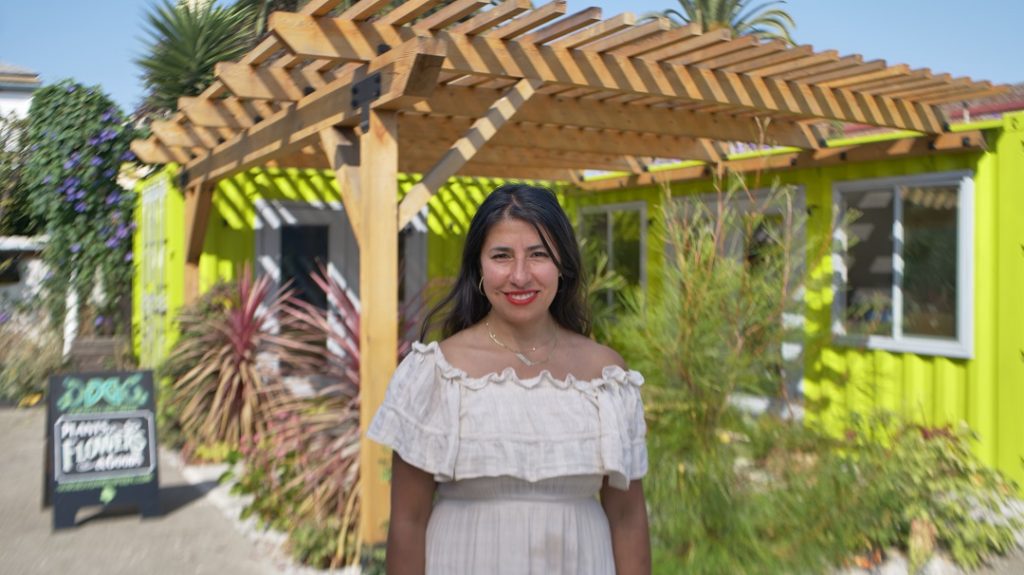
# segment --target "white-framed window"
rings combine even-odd
[[[585,244],[585,257],[599,253],[606,255],[608,269],[621,275],[629,285],[645,289],[647,284],[647,204],[643,201],[585,207],[580,210],[579,225],[580,238]],[[609,291],[606,296],[608,305],[613,305],[615,295]]]
[[[856,219],[835,231],[833,320],[832,329],[838,343],[892,351],[961,358],[973,357],[973,320],[971,307],[973,300],[973,180],[971,171],[958,171],[836,183],[833,193],[834,212],[843,217],[852,212]]]

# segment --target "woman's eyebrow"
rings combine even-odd
[[[488,252],[512,252],[515,250],[513,248],[506,246],[494,246],[490,248],[489,247]],[[524,249],[527,251],[542,250],[547,251],[547,248],[542,244],[537,244],[528,246]]]

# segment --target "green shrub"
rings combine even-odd
[[[754,201],[735,177],[713,209],[700,202],[677,203],[666,193],[663,212],[654,237],[668,247],[662,290],[649,299],[635,293],[622,298],[625,312],[606,333],[632,366],[644,372],[651,467],[647,483],[654,572],[707,574],[822,573],[848,562],[854,557],[894,547],[905,549],[914,565],[922,565],[935,548],[946,548],[962,566],[973,567],[989,554],[1003,552],[1012,544],[1015,523],[1001,519],[1000,512],[1014,487],[978,461],[969,449],[969,431],[915,427],[892,419],[852,420],[850,438],[835,438],[781,417],[789,414],[783,342],[805,334],[784,329],[783,314],[799,312],[798,292],[819,287],[807,283],[828,280],[807,274],[800,265],[797,250],[805,250],[808,261],[822,261],[832,234],[820,231],[800,242],[806,216],[795,211],[789,188],[777,187],[750,213],[740,213],[733,200]],[[744,390],[773,398],[776,409],[755,419],[733,408],[729,397]]]
[[[965,425],[932,427],[904,423],[889,414],[867,418],[853,418],[843,449],[831,457],[847,458],[855,473],[860,494],[876,519],[866,531],[874,544],[880,547],[895,545],[907,550],[912,559],[934,546],[947,550],[958,564],[969,569],[977,568],[987,557],[1007,552],[1015,546],[1015,531],[1024,527],[1020,519],[1004,517],[1005,509],[1016,493],[1016,486],[997,471],[983,464],[970,448],[975,436]]]
[[[63,367],[62,338],[48,322],[38,314],[0,312],[5,316],[0,324],[0,400],[15,402],[26,401],[31,404],[39,401],[45,393],[48,377],[59,371]]]

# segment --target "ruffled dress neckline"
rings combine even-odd
[[[544,369],[537,375],[525,378],[520,377],[513,367],[507,367],[502,370],[475,377],[469,375],[466,371],[451,364],[446,357],[437,340],[427,343],[413,342],[412,351],[424,355],[433,354],[437,367],[445,379],[458,382],[469,389],[479,389],[489,384],[513,383],[525,388],[533,388],[543,383],[563,390],[572,387],[582,390],[595,388],[609,382],[642,386],[644,382],[643,376],[635,370],[630,370],[614,364],[602,367],[600,376],[592,378],[578,378],[570,372],[563,378],[555,377],[548,369]]]

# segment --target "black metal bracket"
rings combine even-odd
[[[351,101],[352,109],[359,109],[361,113],[360,129],[365,133],[369,128],[369,116],[372,102],[380,97],[381,93],[381,74],[378,72],[368,76],[352,85],[351,92]]]

